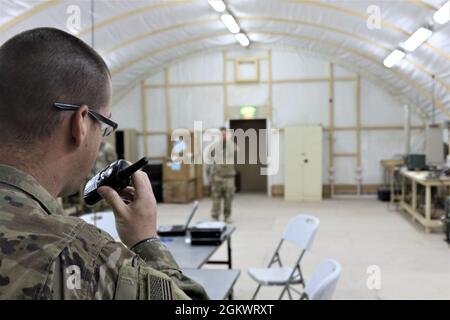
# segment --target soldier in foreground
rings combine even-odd
[[[207,168],[207,172],[208,178],[211,184],[211,196],[213,204],[211,213],[213,220],[219,220],[221,211],[221,200],[223,199],[224,204],[223,209],[224,219],[226,223],[231,223],[232,200],[235,192],[235,179],[236,171],[234,163],[235,159],[236,146],[233,140],[227,136],[227,131],[225,127],[220,128],[222,139],[211,146],[212,150],[210,153],[213,161]]]
[[[78,38],[57,29],[41,28],[21,33],[0,46],[0,133],[2,140],[0,147],[0,299],[202,299],[208,297],[202,287],[182,274],[170,253],[158,239],[156,231],[157,215],[156,203],[147,175],[140,171],[132,176],[133,185],[119,194],[109,187],[101,187],[98,191],[114,210],[116,225],[122,243],[115,242],[111,236],[78,218],[66,216],[55,198],[75,193],[93,166],[103,136],[108,135],[116,125],[110,120],[111,82],[109,70],[100,56]],[[59,108],[55,103],[71,104],[78,106],[71,109]],[[127,205],[122,199],[130,201]]]

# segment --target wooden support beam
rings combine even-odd
[[[227,76],[228,64],[228,60],[226,52],[224,50],[223,55],[223,84],[222,82],[223,88],[223,94],[224,108],[223,113],[224,111],[224,121],[225,123],[228,119],[228,81]]]
[[[143,131],[146,132],[148,131],[147,118],[147,97],[146,90],[145,81],[141,81],[141,109],[142,115]],[[147,137],[145,134],[143,138],[144,150],[144,155],[148,157],[148,142]]]
[[[166,153],[170,158],[170,145],[171,141],[170,138],[170,134],[172,131],[172,124],[170,96],[169,88],[170,82],[170,71],[168,67],[164,69],[165,96],[166,114],[166,129],[169,133],[167,136],[167,144]]]
[[[357,157],[357,154],[355,153],[334,153],[333,156],[336,157]]]
[[[356,140],[357,168],[361,168],[361,80],[359,75],[357,76],[356,87],[355,115],[356,121]]]
[[[272,122],[273,108],[273,85],[272,66],[272,50],[268,50],[267,54],[268,68],[268,82],[269,98],[268,96],[269,104],[269,108],[268,117]]]

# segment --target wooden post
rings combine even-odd
[[[167,138],[167,146],[166,153],[169,158],[170,156],[170,152],[171,152],[170,148],[171,140],[172,127],[171,122],[172,124],[171,113],[170,93],[169,91],[170,81],[170,77],[169,68],[165,68],[164,71],[164,82],[165,90],[166,120],[166,129],[168,133]]]
[[[269,104],[269,118],[272,122],[273,106],[273,87],[272,68],[272,50],[268,50],[267,54],[268,56],[268,82],[269,98],[268,96]]]
[[[142,109],[141,107],[142,115],[143,131],[146,132],[148,131],[147,118],[147,97],[146,90],[145,81],[141,81],[141,103]],[[146,156],[150,155],[148,153],[148,142],[147,135],[144,135],[143,137],[144,151],[144,155]]]
[[[355,108],[356,130],[356,158],[357,190],[357,194],[360,195],[362,186],[362,179],[361,156],[361,101],[361,91],[360,76],[358,74],[356,82],[356,95]]]
[[[329,128],[328,132],[329,138],[329,168],[334,168],[334,66],[332,62],[329,65]],[[334,181],[330,181],[330,197],[333,198],[334,194]]]
[[[227,55],[225,51],[223,53],[223,90],[224,98],[223,96],[224,102],[224,123],[227,121],[228,117],[228,87],[227,85],[228,81],[227,77],[228,63]]]

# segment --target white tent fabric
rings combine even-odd
[[[384,58],[419,27],[431,21],[433,14],[446,0],[367,1],[361,0],[319,1],[299,0],[227,0],[227,4],[251,40],[254,47],[284,47],[316,53],[370,79],[388,90],[399,99],[420,109],[424,117],[431,118],[434,99],[437,120],[447,119],[450,114],[450,22],[443,26],[435,25],[435,33],[426,43],[410,54],[398,65],[390,69],[383,66]],[[104,57],[112,72],[115,97],[119,96],[161,68],[176,61],[206,50],[221,50],[236,45],[236,41],[221,22],[218,14],[211,8],[206,0],[95,0],[93,5],[94,11],[94,40],[91,35],[92,20],[91,14],[92,2],[87,0],[0,0],[0,44],[19,32],[36,27],[56,27],[73,33],[94,46]],[[371,29],[366,25],[373,5],[380,9],[380,28]],[[80,11],[80,24],[72,17]],[[434,88],[432,78],[433,73],[436,77]]]

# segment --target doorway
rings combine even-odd
[[[254,129],[256,132],[257,142],[257,146],[252,146],[252,149],[257,151],[256,162],[255,164],[249,164],[249,156],[250,144],[247,137],[245,143],[245,164],[237,164],[236,169],[237,173],[236,180],[237,192],[248,192],[267,193],[267,175],[261,175],[261,168],[266,167],[262,163],[259,154],[266,154],[267,146],[267,137],[260,140],[259,130],[263,129],[267,129],[267,119],[239,119],[237,120],[230,120],[230,129],[236,130],[241,129],[245,132],[249,129]],[[238,151],[243,153],[243,150]]]

